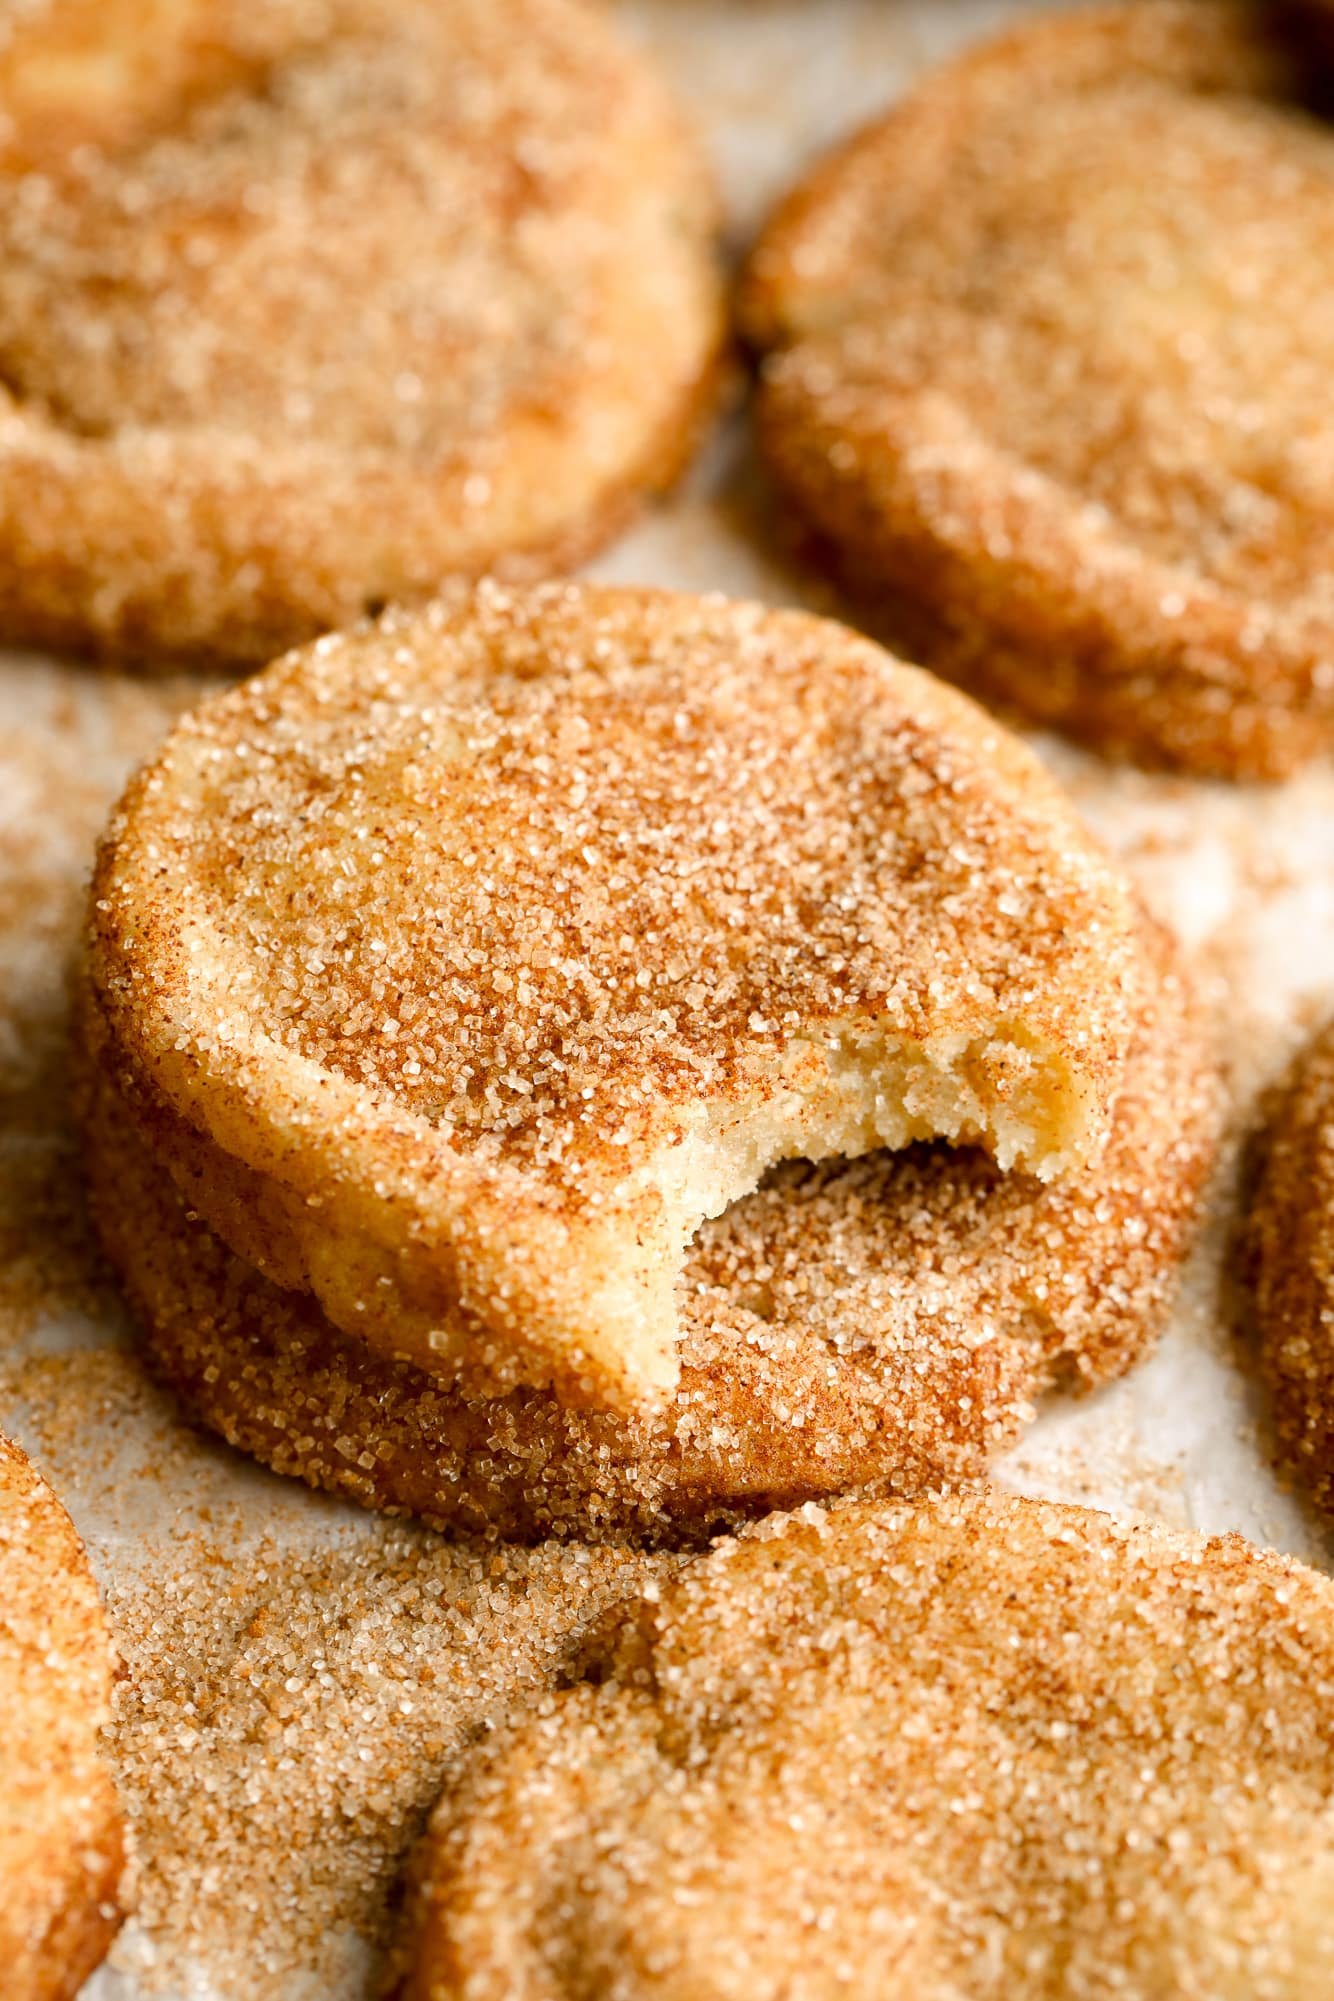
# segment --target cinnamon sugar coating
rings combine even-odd
[[[775,475],[861,598],[912,636],[916,655],[996,700],[1117,754],[1231,776],[1281,776],[1334,741],[1334,587],[1326,554],[1334,521],[1334,309],[1334,134],[1293,101],[1306,70],[1291,61],[1273,9],[1239,0],[1152,0],[1028,22],[942,71],[820,166],[782,205],[754,251],[743,293],[742,322],[766,356],[758,426]]]
[[[1334,1029],[1333,1025],[1313,1039],[1276,1098],[1261,1143],[1262,1161],[1247,1226],[1247,1268],[1255,1306],[1261,1367],[1271,1392],[1281,1450],[1289,1466],[1323,1509],[1334,1512]]]
[[[656,80],[601,10],[574,0],[169,0],[43,0],[11,10],[0,28],[0,622],[6,637],[132,654],[195,654],[257,660],[391,598],[423,598],[448,574],[560,568],[608,536],[640,495],[676,474],[710,402],[723,329],[714,196],[696,145]]]
[[[69,1518],[18,1447],[0,1437],[0,1851],[0,1963],[12,2001],[70,2001],[104,1956],[121,1922],[120,1889],[125,1860],[122,1819],[114,1788],[99,1751],[98,1734],[108,1716],[111,1684],[111,1642],[87,1559]]]
[[[1205,1059],[1191,995],[1161,934],[1149,931],[1134,1041],[1108,1144],[1095,1165],[1050,1184],[999,1170],[978,1150],[918,1147],[850,1162],[785,1167],[700,1233],[679,1284],[682,1379],[664,1411],[636,1420],[564,1408],[548,1391],[519,1390],[504,1398],[469,1402],[409,1364],[378,1357],[331,1325],[308,1296],[280,1290],[228,1251],[162,1170],[181,1140],[159,1112],[144,1142],[96,1052],[85,1055],[84,1126],[96,1224],[138,1315],[155,1368],[210,1427],[279,1470],[384,1510],[416,1513],[439,1525],[526,1540],[552,1534],[689,1543],[731,1520],[876,1483],[908,1494],[973,1475],[1032,1418],[1034,1402],[1049,1386],[1091,1388],[1131,1367],[1158,1334],[1192,1233],[1217,1127],[1216,1079]]]
[[[666,1400],[678,1379],[675,1285],[693,1232],[783,1159],[855,1155],[942,1134],[1047,1177],[1096,1155],[1105,1142],[1132,1030],[1138,923],[1128,891],[1029,752],[964,699],[834,624],[731,602],[565,587],[514,595],[487,586],[298,653],[188,717],[127,793],[104,843],[94,885],[90,959],[96,1010],[122,1093],[192,1202],[238,1254],[286,1286],[311,1292],[343,1331],[476,1392],[553,1385],[563,1400],[624,1412]]]
[[[1334,1946],[1334,1586],[1327,1578],[1241,1542],[1132,1528],[1080,1509],[986,1495],[911,1508],[808,1509],[719,1546],[628,1609],[601,1680],[553,1696],[477,1754],[471,1774],[441,1802],[420,1852],[391,1992],[398,2001],[562,2001],[596,1993],[627,2001],[820,2001],[896,1993],[942,2001],[1324,2001]]]

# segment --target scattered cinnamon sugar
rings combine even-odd
[[[339,1994],[383,1940],[391,1891],[404,1850],[461,1754],[527,1695],[572,1674],[582,1636],[604,1611],[665,1562],[567,1547],[527,1553],[444,1542],[423,1530],[358,1524],[313,1549],[250,1536],[215,1543],[198,1534],[149,1552],[147,1570],[114,1584],[109,1605],[124,1657],[111,1743],[140,1854],[138,1923],[116,1957],[151,1993],[175,1987],[198,1968],[228,2001],[290,1994],[299,1980]]]

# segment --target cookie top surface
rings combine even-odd
[[[625,489],[651,483],[675,461],[719,339],[713,199],[697,148],[644,64],[584,0],[268,0],[260,7],[187,0],[140,9],[51,0],[16,12],[0,50],[6,121],[0,132],[0,532],[34,562],[65,508],[65,570],[92,639],[262,656],[393,595],[423,594],[446,573],[594,539]],[[18,583],[4,593],[22,618]],[[149,558],[164,572],[154,597]]]
[[[360,1235],[437,1232],[456,1257],[489,1233],[464,1289],[478,1318],[503,1335],[508,1309],[480,1267],[503,1257],[505,1286],[543,1286],[512,1315],[536,1330],[525,1380],[551,1380],[555,1347],[600,1339],[592,1323],[651,1317],[645,1259],[661,1250],[660,1291],[697,1223],[755,1184],[767,1164],[947,1134],[1049,1175],[1102,1144],[1128,1046],[1136,921],[1128,894],[1031,755],[966,701],[832,624],[741,604],[567,588],[513,596],[487,588],[297,655],[190,717],[129,792],[104,847],[94,895],[93,976],[115,1046],[140,1079],[228,1155],[334,1212],[351,1187]],[[311,1276],[333,1318],[359,1332],[368,1309],[342,1305]],[[599,1262],[610,1261],[595,1314],[582,1307]]]
[[[1258,1144],[1258,1175],[1247,1225],[1247,1263],[1254,1297],[1261,1366],[1272,1393],[1280,1446],[1290,1467],[1325,1511],[1334,1511],[1334,1028],[1333,1024],[1314,1037],[1271,1102],[1269,1122]]]
[[[98,1751],[98,1733],[108,1714],[111,1676],[110,1643],[101,1606],[82,1545],[65,1512],[17,1446],[0,1437],[0,1710],[5,1726],[0,1751],[0,1951],[9,1990],[21,2001],[63,2001],[102,1958],[119,1923],[118,1888],[124,1860],[122,1826],[112,1782]]]
[[[674,1397],[650,1418],[565,1409],[548,1390],[477,1401],[335,1329],[308,1294],[272,1284],[204,1224],[190,1183],[172,1183],[183,1136],[159,1107],[146,1123],[90,1052],[82,1091],[86,1153],[101,1240],[138,1313],[155,1365],[199,1417],[270,1465],[378,1508],[422,1514],[439,1526],[526,1540],[551,1534],[694,1544],[730,1521],[871,1485],[909,1496],[977,1473],[1029,1421],[1044,1390],[1094,1386],[1131,1367],[1158,1335],[1193,1233],[1217,1135],[1217,1092],[1192,995],[1161,935],[1149,929],[1143,996],[1110,1137],[1096,1163],[1050,1183],[999,1170],[981,1151],[936,1145],[813,1166],[792,1162],[699,1231],[678,1281],[681,1375]],[[262,1263],[263,1237],[245,1248]]]
[[[1093,2001],[1115,1996],[1314,2001],[1323,1992],[1334,1943],[1329,1892],[1334,1821],[1334,1588],[1327,1579],[1240,1543],[1131,1528],[1077,1509],[985,1496],[899,1509],[807,1510],[720,1545],[627,1616],[602,1684],[566,1691],[495,1743],[437,1812],[420,1857],[396,1993],[410,2001],[452,1996],[568,1997],[598,1989],[624,1996],[830,1997],[881,1993],[888,1966],[905,1990],[935,2001]]]
[[[1058,627],[1088,656],[1087,673],[1124,678],[1142,664],[1316,709],[1334,728],[1334,592],[1324,554],[1334,516],[1334,419],[1323,387],[1334,373],[1334,132],[1294,103],[1295,73],[1263,7],[1203,0],[1153,0],[1030,22],[941,72],[819,168],[780,209],[753,255],[742,314],[754,339],[770,350],[767,424],[802,488],[801,449],[822,450],[860,500],[823,524],[856,540],[872,520],[960,565],[939,587],[975,580],[997,642],[1041,648]]]

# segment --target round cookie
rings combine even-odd
[[[811,1509],[721,1545],[626,1611],[608,1639],[602,1678],[557,1694],[480,1750],[462,1783],[442,1800],[421,1846],[390,1986],[395,2001],[562,2001],[596,1993],[627,2001],[831,2001],[892,1994],[948,2001],[1324,2001],[1334,1947],[1334,1583],[1244,1542],[1128,1527],[1087,1511],[987,1495],[908,1508]]]
[[[565,1401],[624,1413],[667,1400],[679,1374],[676,1280],[693,1234],[783,1159],[855,1155],[937,1136],[984,1143],[1000,1163],[1050,1177],[1095,1155],[1105,1140],[1127,1053],[1140,954],[1132,895],[1033,755],[967,700],[833,623],[722,600],[561,586],[515,595],[488,585],[299,652],[188,716],[126,794],[103,845],[94,883],[90,960],[97,1006],[125,1100],[193,1203],[238,1254],[284,1285],[311,1292],[343,1331],[477,1393],[553,1385]]]
[[[1311,1042],[1277,1099],[1260,1145],[1259,1171],[1247,1223],[1247,1268],[1254,1299],[1261,1366],[1271,1393],[1279,1439],[1285,1459],[1323,1509],[1334,1512],[1334,1029],[1331,1025]]]
[[[0,1437],[0,1714],[4,1720],[0,1756],[0,1961],[12,2001],[69,2001],[103,1958],[121,1922],[119,1895],[125,1860],[123,1824],[113,1784],[98,1750],[98,1732],[108,1713],[111,1677],[110,1639],[85,1553],[69,1518],[18,1447]]]
[[[764,358],[757,414],[762,448],[781,487],[857,596],[929,664],[1040,724],[1055,725],[1110,753],[1235,777],[1281,776],[1334,742],[1334,585],[1325,553],[1334,524],[1334,319],[1327,276],[1334,262],[1334,134],[1295,102],[1304,74],[1265,6],[1209,0],[1153,0],[1033,20],[946,68],[818,167],[779,209],[754,250],[743,288],[742,324]]]
[[[679,1286],[682,1379],[666,1409],[639,1419],[571,1409],[538,1389],[478,1402],[336,1330],[308,1295],[280,1289],[226,1250],[162,1168],[175,1146],[160,1124],[146,1145],[95,1049],[83,1061],[86,1151],[99,1234],[140,1320],[155,1367],[205,1423],[276,1469],[388,1511],[411,1511],[437,1524],[525,1540],[552,1534],[696,1542],[726,1522],[874,1483],[912,1494],[974,1474],[1032,1418],[1034,1402],[1050,1387],[1089,1388],[1131,1367],[1158,1334],[1190,1239],[1213,1147],[1217,1102],[1189,992],[1161,935],[1150,931],[1137,1031],[1109,1142],[1096,1164],[1051,1184],[1000,1170],[980,1151],[921,1146],[855,1161],[785,1167],[699,1234]]]
[[[284,646],[397,598],[423,598],[448,574],[561,569],[608,537],[641,495],[675,476],[711,403],[725,326],[714,195],[697,146],[652,74],[598,6],[556,0],[172,0],[171,6],[41,0],[9,12],[0,32],[0,630],[7,638],[120,653],[267,660]]]

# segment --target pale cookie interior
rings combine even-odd
[[[94,976],[109,1034],[152,1121],[154,1102],[176,1106],[209,1156],[189,1194],[234,1248],[284,1283],[309,1287],[336,1324],[446,1374],[554,1384],[571,1398],[624,1408],[665,1395],[677,1381],[675,1284],[692,1234],[786,1157],[824,1158],[934,1137],[984,1144],[1003,1164],[1053,1176],[1101,1147],[1126,1054],[1137,951],[1128,896],[1032,758],[970,704],[835,626],[751,607],[556,590],[513,599],[491,590],[314,650],[196,714],[129,797],[98,873]]]
[[[200,1218],[202,1180],[217,1204],[219,1154],[204,1164],[179,1121],[156,1107],[150,1132],[118,1091],[98,1050],[79,1068],[84,1154],[99,1237],[131,1300],[157,1367],[200,1419],[277,1469],[375,1506],[421,1514],[434,1525],[520,1540],[550,1534],[698,1542],[734,1519],[881,1482],[906,1495],[972,1477],[1034,1417],[1037,1399],[1056,1387],[1088,1389],[1129,1369],[1152,1345],[1166,1318],[1213,1161],[1219,1106],[1194,998],[1163,935],[1148,927],[1141,1009],[1110,1136],[1095,1162],[1047,1184],[999,1169],[976,1148],[914,1147],[815,1166],[793,1161],[697,1233],[676,1286],[682,1379],[663,1409],[629,1417],[569,1407],[543,1389],[475,1400],[333,1328],[306,1290],[283,1290],[253,1269],[266,1245],[244,1264]],[[233,1222],[264,1206],[237,1202]]]

